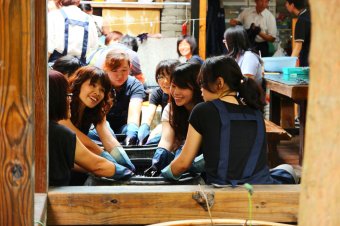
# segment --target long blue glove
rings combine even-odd
[[[123,148],[122,146],[117,146],[113,148],[112,148],[110,152],[110,154],[116,161],[118,163],[122,165],[127,167],[134,172],[135,171],[135,167],[129,158],[127,154]]]
[[[139,127],[138,131],[138,135],[139,145],[143,145],[147,140],[148,135],[149,137],[150,131],[150,126],[148,124],[144,123]]]
[[[124,179],[122,178],[126,179],[132,176],[133,174],[133,172],[129,169],[128,168],[117,163],[117,162],[108,152],[104,151],[99,155],[102,157],[113,163],[114,163],[116,170],[114,175],[109,178],[111,178],[115,180]]]
[[[161,171],[161,175],[165,178],[171,180],[177,180],[175,181],[179,180],[179,179],[181,175],[177,176],[177,177],[172,174],[174,173],[172,173],[170,165],[169,165],[162,170]]]
[[[138,134],[138,127],[137,125],[133,123],[129,123],[128,125],[127,123],[126,131],[127,129],[126,134],[125,145],[133,145],[137,144]]]
[[[192,165],[189,170],[189,172],[198,173],[202,173],[205,169],[205,161],[202,153],[201,155],[197,156],[192,163]]]
[[[171,152],[164,148],[158,147],[153,157],[152,162],[152,166],[157,169],[160,170],[162,169],[171,163],[172,160],[174,159],[175,155]]]
[[[147,176],[152,176],[156,174],[156,173],[160,173],[161,169],[162,169],[171,163],[175,156],[173,153],[164,148],[158,147],[157,150],[156,150],[152,160],[152,164],[151,167],[144,171],[144,174]]]

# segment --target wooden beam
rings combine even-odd
[[[200,191],[198,186],[174,186],[111,186],[85,187],[62,187],[50,189],[48,195],[48,225],[92,225],[115,224],[124,224],[128,225],[139,224],[143,225],[148,224],[176,220],[209,218],[208,212],[203,209],[192,197],[195,192]],[[301,188],[297,185],[260,185],[254,186],[253,205],[253,219],[275,222],[297,222],[299,192]],[[214,193],[214,204],[211,209],[213,218],[237,218],[244,219],[248,217],[248,200],[247,193],[243,187],[233,188],[214,189],[212,186],[201,186],[202,190]]]
[[[299,225],[313,226],[320,225],[340,225],[340,216],[339,212],[340,206],[340,180],[339,176],[340,166],[340,154],[339,150],[340,142],[339,136],[340,132],[340,120],[339,116],[340,102],[340,79],[339,75],[340,67],[340,42],[338,42],[339,32],[334,29],[339,26],[340,20],[340,15],[336,9],[340,1],[329,1],[328,4],[324,4],[320,1],[316,0],[310,0],[312,28],[310,60],[310,80],[307,116],[305,152],[302,175],[302,189],[299,214],[300,218]]]
[[[47,27],[46,18],[46,1],[34,1],[35,7],[35,24],[34,28],[35,34],[35,62],[40,62],[35,64],[35,73],[34,78],[35,88],[34,86],[35,120],[37,123],[34,124],[35,138],[35,186],[35,192],[42,193],[46,193],[48,189],[47,161],[48,161],[47,155],[48,145],[48,130],[47,117],[48,119],[47,104],[47,38],[46,31]]]
[[[201,58],[205,60],[206,58],[206,25],[207,7],[207,0],[200,0],[199,3],[199,19],[200,17],[199,24],[199,54]]]
[[[33,169],[34,153],[33,145],[34,141],[34,106],[33,92],[34,82],[34,67],[35,63],[34,50],[34,13],[33,0],[0,0],[0,95],[0,164],[1,168],[0,177],[0,225],[33,225],[34,167]]]

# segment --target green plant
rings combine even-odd
[[[249,216],[250,226],[252,226],[252,197],[254,190],[253,191],[253,186],[247,183],[246,184],[245,182],[244,187],[248,192],[248,206]]]

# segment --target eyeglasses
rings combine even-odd
[[[157,76],[157,80],[164,80],[165,79],[169,81],[170,79],[170,77],[166,75],[161,74]]]

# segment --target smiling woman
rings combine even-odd
[[[198,103],[203,101],[201,94],[200,88],[197,82],[197,78],[200,68],[200,64],[184,63],[175,67],[171,74],[170,103],[165,108],[162,114],[162,133],[160,142],[154,156],[152,165],[147,171],[152,175],[159,174],[162,169],[170,163],[172,159],[174,159],[177,154],[181,152],[181,148],[185,141],[188,127],[188,119],[192,109]]]
[[[188,63],[189,62],[190,62],[202,64],[203,62],[203,60],[197,55],[196,54],[196,48],[197,46],[196,41],[194,37],[187,35],[183,35],[185,36],[180,36],[177,41],[177,52],[180,57],[184,57]]]
[[[70,81],[71,85],[71,89],[74,96],[72,101],[71,106],[72,113],[71,120],[76,127],[80,129],[83,133],[87,134],[91,124],[97,125],[99,123],[104,119],[105,115],[103,111],[103,107],[108,104],[110,105],[109,100],[109,94],[111,90],[111,86],[110,81],[107,74],[102,70],[96,67],[92,66],[88,66],[80,68],[76,71],[73,80]]]

